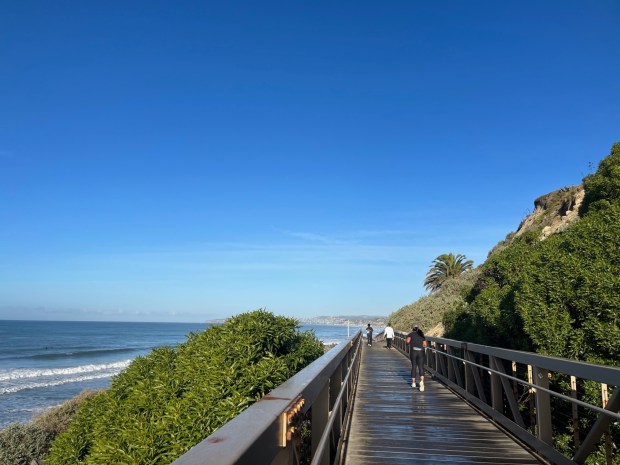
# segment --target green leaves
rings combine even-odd
[[[620,142],[616,142],[612,147],[610,155],[602,160],[599,165],[597,172],[584,178],[583,182],[585,190],[585,196],[582,204],[580,214],[584,215],[592,209],[604,209],[612,204],[620,204]]]
[[[0,431],[0,465],[29,465],[33,462],[39,461],[44,457],[48,450],[52,433],[46,431],[35,425],[13,424]]]
[[[50,465],[71,464],[168,464],[295,373],[323,354],[323,345],[313,334],[297,332],[298,325],[295,319],[275,316],[264,309],[232,317],[220,326],[214,326],[201,333],[189,334],[187,342],[175,348],[163,347],[156,349],[147,356],[138,358],[123,372],[114,379],[109,390],[86,405],[79,413],[67,432],[58,437],[46,462]]]
[[[587,214],[562,232],[540,241],[535,233],[524,234],[507,247],[489,257],[481,267],[481,275],[468,298],[469,306],[446,321],[447,337],[518,349],[531,350],[550,355],[606,364],[620,365],[620,266],[620,144],[615,144],[610,156],[601,162],[598,172],[584,180],[586,195],[596,208],[586,208]]]
[[[432,292],[437,291],[443,284],[447,280],[460,275],[466,271],[472,270],[473,264],[473,260],[467,260],[465,256],[461,254],[455,255],[451,253],[440,255],[434,260],[428,272],[424,281],[424,286]]]

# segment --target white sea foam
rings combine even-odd
[[[13,393],[29,389],[45,388],[62,385],[70,383],[81,382],[112,377],[115,373],[99,373],[101,374],[82,376],[72,377],[46,382],[34,382],[4,387],[0,387],[0,395],[5,394]]]
[[[126,360],[107,364],[92,364],[63,368],[37,369],[17,369],[5,371],[0,370],[0,382],[7,381],[38,378],[66,376],[78,374],[82,374],[93,373],[112,370],[117,372],[125,368],[130,364],[131,360]]]

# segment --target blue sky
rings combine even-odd
[[[0,318],[77,320],[194,321],[225,317],[258,308],[293,316],[369,314],[386,315],[425,294],[422,282],[432,260],[442,252],[462,253],[479,265],[493,246],[516,228],[540,195],[581,181],[620,139],[620,2],[586,1],[222,2],[26,2],[4,2],[0,9]]]

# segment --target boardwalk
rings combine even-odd
[[[445,387],[427,376],[425,393],[411,388],[409,360],[395,349],[387,350],[382,343],[375,343],[372,348],[364,345],[360,376],[345,455],[344,465],[411,464],[537,464],[541,463]]]

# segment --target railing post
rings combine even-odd
[[[605,439],[605,444],[606,464],[611,465],[613,460],[612,453],[612,448],[611,433],[610,428],[608,425],[604,433]],[[607,407],[609,401],[608,392],[608,387],[606,383],[601,384],[602,405],[603,409]]]
[[[600,439],[611,423],[611,418],[605,415],[600,415],[592,426],[586,437],[577,451],[573,459],[575,463],[582,464],[584,463]],[[607,404],[605,408],[613,412],[617,412],[620,408],[620,390],[616,389]]]
[[[311,448],[313,458],[315,454],[328,420],[329,414],[329,384],[327,382],[312,405],[311,432],[312,444]],[[329,465],[329,446],[324,451],[319,463],[321,465]]]
[[[333,429],[336,438],[340,438],[341,433],[342,417],[343,408],[342,403],[335,405],[335,401],[339,394],[342,384],[342,369],[338,367],[330,379],[329,390],[329,400],[330,410],[335,417]],[[344,397],[341,402],[347,402]]]
[[[347,373],[351,366],[351,362],[352,358],[350,354],[354,351],[351,348],[343,361],[341,367],[342,367],[341,374],[341,381],[345,377]],[[351,390],[349,382],[345,388],[345,394],[343,400],[345,409],[349,407],[349,395]]]
[[[456,377],[454,371],[452,360],[450,357],[446,357],[448,372],[448,376],[447,376],[450,381],[455,381]],[[449,355],[453,355],[453,351],[451,346],[446,346],[446,353]]]
[[[552,421],[551,412],[550,397],[549,393],[536,389],[536,412],[537,432],[538,438],[549,445],[553,445]],[[547,389],[549,388],[549,370],[534,366],[534,384]]]
[[[512,376],[516,379],[518,375],[517,370],[517,365],[515,361],[512,361],[511,366],[512,364]],[[518,397],[518,391],[517,384],[513,382],[512,385],[513,395],[516,400]]]
[[[572,416],[573,434],[573,438],[575,450],[578,450],[580,446],[579,427],[578,407],[576,403],[572,403]],[[577,399],[577,387],[576,376],[571,375],[571,396],[573,399]]]
[[[535,427],[536,423],[535,410],[535,391],[533,387],[528,387],[529,399],[530,424],[531,427]],[[535,383],[534,382],[533,367],[530,365],[527,366],[528,382],[531,384]]]
[[[501,382],[499,375],[491,371],[490,375],[491,385],[491,389],[492,405],[493,409],[499,412],[503,413],[504,409],[503,406],[503,402]],[[498,366],[499,362],[495,357],[489,355],[489,365],[492,370],[500,371]]]
[[[465,388],[468,393],[474,395],[475,393],[475,384],[473,375],[472,368],[468,363],[464,363],[465,377]],[[463,358],[465,361],[470,360],[468,348],[467,343],[463,343],[462,346],[463,354]]]

